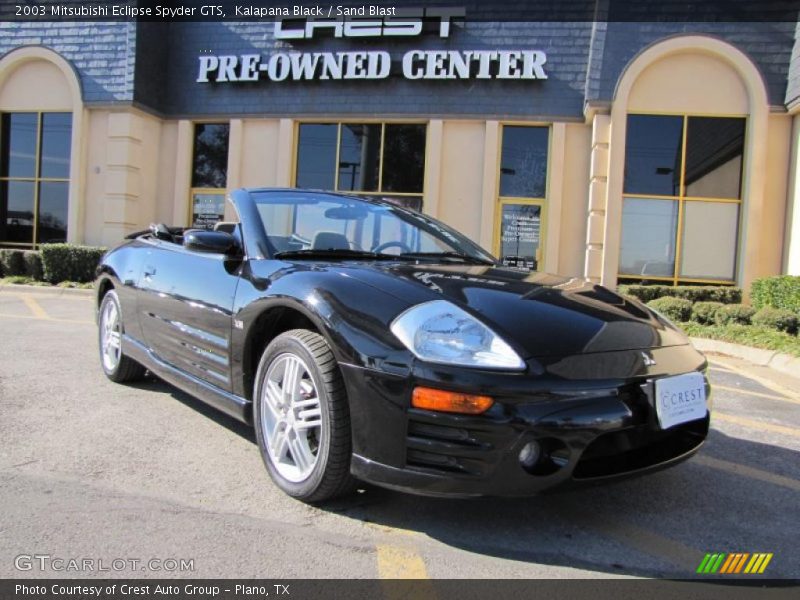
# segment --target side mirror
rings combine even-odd
[[[184,232],[184,237],[183,244],[185,248],[197,252],[223,254],[234,254],[238,249],[238,245],[234,236],[229,233],[218,231],[213,231],[198,229],[193,229]]]

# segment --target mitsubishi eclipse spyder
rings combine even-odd
[[[586,280],[506,268],[468,238],[435,219],[383,200],[293,189],[241,189],[228,195],[238,220],[216,223],[214,230],[173,228],[158,224],[131,236],[102,259],[96,280],[100,362],[107,378],[123,384],[151,373],[252,427],[269,476],[285,493],[307,502],[321,502],[350,492],[359,481],[418,494],[460,496],[526,496],[545,490],[618,479],[673,466],[695,454],[708,434],[709,416],[705,358],[690,345],[688,338],[662,315],[633,300]]]

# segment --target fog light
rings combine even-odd
[[[533,468],[539,460],[541,453],[541,447],[539,443],[535,441],[532,441],[525,444],[520,452],[519,457],[520,464],[527,469]]]

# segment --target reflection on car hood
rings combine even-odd
[[[575,354],[651,348],[687,344],[688,340],[682,333],[664,324],[641,306],[603,287],[583,280],[488,266],[375,263],[367,265],[362,263],[357,266],[340,265],[343,273],[407,301],[411,305],[444,297],[478,315],[497,332],[521,352],[529,356],[567,356]]]

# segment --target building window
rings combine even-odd
[[[298,127],[295,181],[296,187],[346,192],[379,197],[421,211],[424,182],[427,125],[417,123],[301,123]]]
[[[626,153],[619,276],[621,281],[653,281],[679,283],[733,283],[735,279],[741,204],[741,185],[746,122],[745,118],[678,115],[648,115],[630,114],[627,122]]]
[[[505,125],[502,129],[498,201],[498,233],[496,237],[495,250],[504,265],[538,271],[542,260],[543,223],[546,209],[546,201],[549,137],[549,128],[542,126],[513,126]]]
[[[65,242],[67,238],[68,204],[72,115],[68,113],[21,112],[0,114],[0,245],[36,248],[37,244]]]
[[[195,125],[194,134],[191,191],[191,227],[211,229],[218,222],[224,220],[224,205],[227,182],[227,172],[229,137],[229,125],[225,123],[199,123]]]

